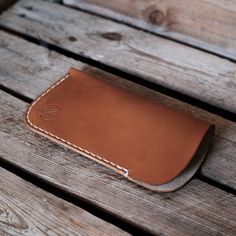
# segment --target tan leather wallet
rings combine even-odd
[[[71,68],[67,74],[43,93],[31,104],[26,113],[26,123],[32,130],[80,153],[110,168],[131,180],[147,188],[158,191],[172,191],[184,185],[196,172],[206,155],[209,144],[214,131],[214,126],[204,121],[179,111],[157,103],[136,94],[75,69]]]

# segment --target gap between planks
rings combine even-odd
[[[159,92],[171,97],[200,108],[209,112],[220,116],[224,118],[236,122],[236,114],[227,110],[223,109],[199,100],[171,89],[169,89],[158,84],[144,79],[133,74],[131,74],[113,67],[94,60],[77,54],[49,43],[42,41],[30,36],[23,33],[15,32],[17,31],[1,26],[0,25],[0,30],[5,32],[22,38],[28,41],[37,45],[42,46],[50,50],[55,51],[67,57],[72,58],[76,60],[92,66],[109,73],[118,76],[122,78],[136,83],[143,86]],[[30,100],[25,96],[19,94],[16,96],[20,96],[24,101]],[[9,89],[3,86],[1,87],[5,92]],[[16,93],[13,90],[12,93]]]
[[[137,28],[192,46],[225,57],[236,60],[236,46],[235,42],[236,38],[236,32],[234,24],[236,20],[235,14],[236,12],[236,4],[232,1],[221,0],[217,1],[210,0],[206,1],[202,0],[195,0],[191,1],[185,0],[168,0],[164,1],[158,0],[146,0],[148,1],[137,0],[134,2],[131,0],[115,0],[111,2],[103,0],[62,0],[64,5],[82,10]]]
[[[32,173],[28,172],[14,164],[10,163],[6,160],[2,159],[0,155],[1,164],[0,162],[0,169],[4,169],[10,173],[11,173],[26,181],[30,185],[32,185],[39,189],[48,193],[49,194],[53,195],[57,198],[61,199],[64,201],[74,205],[74,209],[78,207],[89,215],[91,214],[95,219],[98,218],[105,223],[107,222],[109,226],[109,224],[114,225],[114,228],[119,227],[120,231],[128,234],[135,235],[145,235],[150,236],[154,235],[142,229],[142,228],[134,226],[110,214],[102,209],[98,208],[92,204],[83,199],[81,199],[78,195],[74,195],[55,186],[50,182],[48,182],[41,178],[39,178]],[[1,172],[0,175],[1,177]],[[106,231],[106,226],[105,229]]]
[[[38,39],[42,39],[46,42],[60,47],[69,51],[135,75],[163,86],[193,97],[205,102],[235,113],[236,111],[236,99],[235,95],[236,85],[234,81],[236,70],[235,63],[195,49],[152,35],[131,28],[99,17],[64,7],[54,3],[50,3],[43,1],[21,0],[14,7],[4,13],[0,18],[0,25],[31,36]]]
[[[4,169],[0,167],[0,180],[1,184],[0,195],[0,234],[3,235],[59,235],[100,235],[131,235],[115,226],[96,217],[75,205],[53,195],[47,191],[45,191]]]

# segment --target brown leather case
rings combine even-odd
[[[172,191],[182,186],[193,176],[205,157],[214,130],[214,126],[204,121],[179,111],[154,102],[143,97],[99,79],[93,77],[81,71],[71,68],[68,74],[50,87],[35,100],[28,109],[26,115],[26,124],[36,132],[76,151],[122,174],[129,179],[150,189],[160,191]]]

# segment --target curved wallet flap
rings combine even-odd
[[[182,186],[193,176],[205,157],[214,129],[213,125],[184,113],[160,104],[155,103],[143,97],[99,79],[93,77],[81,71],[71,68],[69,73],[49,88],[34,101],[28,109],[26,115],[26,124],[36,132],[77,151],[88,157],[101,163],[124,175],[131,180],[150,189],[160,191],[172,191]]]

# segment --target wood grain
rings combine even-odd
[[[4,58],[0,64],[0,85],[1,85],[29,98],[33,99],[53,83],[65,74],[68,70],[72,66],[80,69],[111,82],[156,101],[188,113],[216,124],[216,133],[212,147],[205,163],[201,169],[201,173],[205,176],[217,181],[230,187],[236,189],[236,175],[235,171],[236,165],[236,160],[235,156],[236,150],[236,124],[232,122],[215,115],[159,93],[155,91],[136,84],[96,69],[87,65],[61,55],[55,52],[28,42],[19,38],[0,31],[0,57]]]
[[[0,167],[0,181],[1,185],[0,192],[0,235],[26,235],[30,236],[35,235],[39,236],[42,235],[55,235],[60,236],[69,235],[101,235],[129,235],[129,234],[114,226],[94,216],[80,208],[53,195],[41,189],[11,173]]]
[[[68,149],[64,148],[33,132],[27,129],[23,121],[23,117],[27,104],[20,100],[10,95],[0,91],[0,105],[1,109],[0,118],[0,145],[1,153],[0,157],[17,166],[50,183],[59,188],[69,192],[109,212],[126,221],[158,235],[217,235],[235,235],[236,231],[236,223],[234,215],[236,208],[236,197],[212,186],[195,179],[179,191],[171,193],[156,193],[145,189],[129,181],[124,177],[105,167]]]
[[[67,50],[103,63],[141,77],[145,79],[196,98],[203,101],[236,113],[236,86],[235,82],[236,68],[235,64],[229,61],[171,41],[107,20],[91,15],[61,6],[57,4],[42,1],[22,0],[16,5],[0,17],[0,25],[31,36],[47,42]]]
[[[134,0],[116,0],[112,1],[106,0],[63,0],[63,4],[75,7],[122,22],[164,36],[216,53],[235,60],[236,58],[236,29],[235,25],[236,19],[236,2],[232,0],[191,0],[193,1],[185,0]]]

